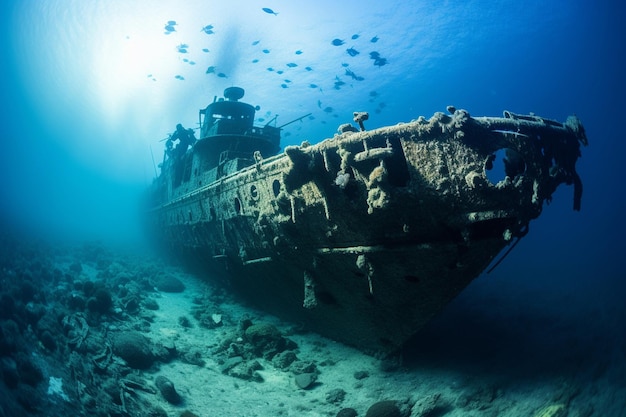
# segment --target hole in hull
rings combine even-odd
[[[510,148],[503,148],[490,155],[485,162],[485,173],[489,181],[494,185],[495,185],[502,181],[507,177],[513,179],[518,176],[524,174],[526,168],[526,164],[520,153]]]

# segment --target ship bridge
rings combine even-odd
[[[201,138],[223,134],[245,134],[253,128],[253,124],[256,108],[249,104],[237,101],[244,96],[244,89],[237,87],[231,87],[226,89],[224,93],[225,99],[221,99],[210,104],[204,109],[200,109],[200,116],[204,115],[204,120],[200,122],[202,127],[201,132]]]
[[[239,87],[229,87],[224,90],[224,98],[216,99],[205,108],[199,110],[200,127],[200,139],[195,148],[198,153],[198,157],[202,159],[202,171],[210,169],[229,160],[236,159],[246,160],[249,165],[254,161],[253,154],[258,151],[264,157],[274,156],[280,150],[280,127],[268,126],[254,126],[255,112],[260,108],[238,101],[244,96],[245,90]]]

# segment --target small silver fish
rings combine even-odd
[[[278,15],[278,13],[273,11],[272,9],[268,8],[262,8],[262,10],[266,13],[276,15]]]

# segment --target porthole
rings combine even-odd
[[[242,207],[239,198],[236,197],[234,202],[236,214],[241,214]]]
[[[279,195],[281,186],[280,181],[277,179],[276,178],[273,182],[272,187],[273,193],[276,198]]]
[[[256,201],[259,197],[258,190],[256,186],[257,185],[251,185],[250,190],[250,195],[252,199]]]

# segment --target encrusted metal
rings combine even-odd
[[[579,210],[583,186],[575,169],[580,146],[588,144],[583,127],[574,115],[563,123],[534,116],[504,112],[504,117],[471,117],[467,111],[448,106],[449,113],[366,131],[361,123],[368,117],[355,111],[361,130],[342,128],[340,134],[313,145],[289,146],[278,154],[279,127],[254,127],[249,114],[241,118],[237,105],[250,106],[232,99],[215,102],[202,111],[202,137],[179,157],[167,157],[153,186],[147,218],[152,235],[167,251],[208,271],[210,276],[221,279],[265,309],[307,325],[315,331],[368,352],[392,352],[438,312],[489,265],[502,249],[527,233],[529,222],[541,214],[542,207],[561,183],[574,185],[574,209]],[[490,179],[499,153],[504,155],[501,180]],[[215,113],[214,105],[225,105],[235,116],[208,117]],[[229,121],[230,128],[220,131],[219,123]]]

